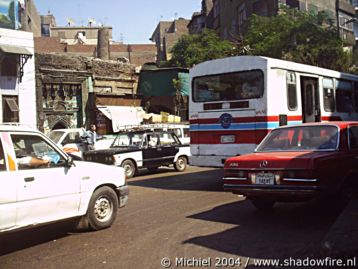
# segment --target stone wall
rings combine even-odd
[[[48,131],[58,124],[66,128],[80,127],[89,122],[93,122],[96,108],[96,97],[106,96],[112,99],[124,99],[132,98],[136,93],[137,77],[134,66],[116,61],[105,61],[89,57],[77,56],[66,54],[51,54],[35,53],[36,73],[37,106],[38,118],[38,126],[44,131]],[[80,90],[80,103],[74,110],[72,106],[65,105],[70,101],[66,92],[67,87],[71,94],[75,90]],[[61,93],[58,97],[57,92]],[[57,101],[56,105],[52,104]]]

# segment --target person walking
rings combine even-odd
[[[91,124],[90,127],[90,129],[84,133],[85,134],[81,137],[84,139],[87,146],[87,151],[90,150],[95,150],[95,144],[98,138],[98,136],[96,132],[96,126],[95,124]]]

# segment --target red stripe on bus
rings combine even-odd
[[[233,123],[243,123],[262,122],[278,122],[279,120],[279,116],[258,116],[256,117],[237,117],[233,118]],[[190,124],[214,124],[219,122],[219,118],[206,118],[204,119],[200,119],[190,120]],[[302,116],[288,116],[287,119],[289,121],[302,121]]]
[[[342,121],[341,117],[337,116],[321,116],[321,120],[324,121]]]
[[[264,137],[268,134],[269,130],[249,130],[245,131],[215,131],[205,132],[191,131],[190,134],[191,144],[221,144],[226,145],[221,142],[221,136],[226,135],[235,135],[235,141],[231,144],[257,144],[261,142]]]

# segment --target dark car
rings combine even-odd
[[[346,202],[357,189],[358,175],[358,122],[331,122],[329,123],[313,123],[277,128],[270,132],[257,148],[254,153],[230,158],[226,160],[224,167],[224,189],[228,191],[246,196],[259,209],[267,209],[272,207],[276,201],[286,201],[309,200],[315,198],[338,198],[336,202]]]
[[[127,178],[133,177],[140,168],[146,168],[152,171],[156,171],[159,166],[165,166],[174,165],[174,168],[178,171],[183,171],[186,169],[188,162],[188,157],[190,154],[190,149],[189,145],[183,145],[174,133],[163,131],[149,131],[144,130],[140,131],[128,131],[119,133],[113,142],[109,149],[88,151],[84,155],[84,160],[123,167]]]

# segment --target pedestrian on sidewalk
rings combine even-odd
[[[93,150],[95,150],[95,144],[99,137],[96,131],[96,126],[95,124],[91,124],[90,127],[91,128],[82,135],[82,139],[84,139],[86,147],[86,151]]]

